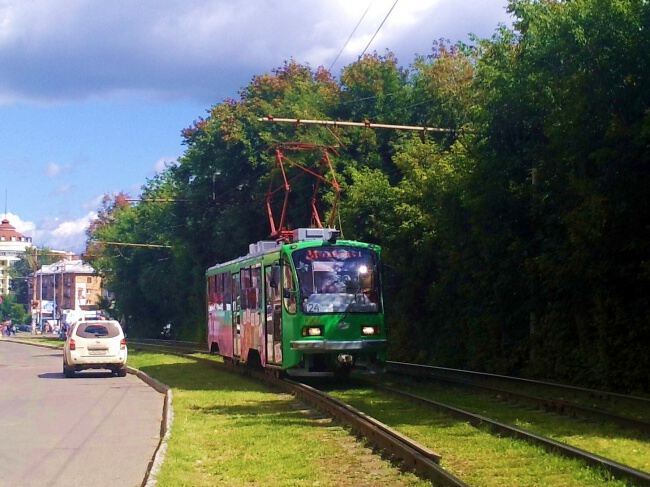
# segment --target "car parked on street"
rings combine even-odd
[[[126,365],[128,352],[126,338],[118,321],[111,320],[87,320],[76,322],[68,331],[63,350],[63,374],[69,378],[74,376],[76,371],[88,369],[108,369],[121,378],[126,375]]]

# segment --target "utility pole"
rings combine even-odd
[[[42,268],[38,271],[40,272],[39,281],[40,286],[39,293],[39,327],[42,335],[43,329],[43,305],[42,307],[43,299],[43,278],[44,276]]]
[[[56,309],[57,305],[56,292],[56,267],[54,267],[53,270],[52,274],[53,280],[53,303],[52,318],[55,323],[56,323]]]

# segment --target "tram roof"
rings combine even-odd
[[[219,263],[207,269],[206,274],[228,266],[256,259],[275,252],[279,252],[283,248],[289,247],[292,250],[320,245],[348,245],[364,247],[370,247],[377,250],[378,246],[357,241],[347,240],[335,240],[339,232],[334,229],[313,229],[296,229],[294,232],[294,240],[289,242],[275,241],[261,241],[249,245],[249,253],[243,256],[221,263]]]

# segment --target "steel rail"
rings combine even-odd
[[[408,467],[424,477],[443,486],[467,486],[464,482],[439,466],[441,456],[374,418],[331,396],[310,386],[287,379],[278,379],[279,383],[284,389],[320,410],[346,424],[358,434],[366,438],[374,445],[399,459]]]
[[[650,398],[643,397],[581,387],[551,382],[488,373],[451,368],[436,366],[406,363],[395,361],[386,361],[387,365],[389,369],[393,367],[400,366],[425,369],[432,371],[448,372],[475,377],[496,379],[509,382],[513,382],[538,386],[545,386],[554,388],[561,390],[585,393],[606,399],[617,398],[646,404],[650,406]]]
[[[269,383],[322,411],[346,425],[379,449],[386,452],[394,459],[398,459],[421,476],[430,480],[444,487],[469,487],[461,480],[439,466],[440,455],[412,440],[377,420],[325,393],[307,385],[287,379],[278,378],[269,373],[246,369],[246,374],[264,382]],[[182,355],[196,351],[197,342],[182,342],[169,340],[147,339],[131,339],[130,343],[137,346],[150,347],[160,349],[175,350],[175,353]],[[237,371],[237,367],[223,365],[204,359],[193,357],[197,360],[202,360],[217,368],[233,371]]]
[[[439,375],[434,371],[412,372],[426,366],[421,366],[414,364],[405,364],[394,362],[388,367],[391,373],[429,378],[438,381],[493,392],[512,399],[524,401],[542,406],[546,411],[553,411],[561,414],[566,413],[591,417],[611,422],[632,430],[650,434],[650,423],[645,421],[617,414],[603,409],[584,406],[565,400],[541,397],[489,386],[460,378],[443,375]]]
[[[650,474],[619,463],[579,448],[568,445],[514,426],[499,422],[483,416],[437,401],[391,387],[381,385],[374,381],[371,381],[376,387],[389,392],[427,405],[445,413],[466,421],[476,427],[484,425],[488,426],[490,431],[501,435],[523,440],[530,443],[541,447],[549,452],[566,457],[580,460],[592,467],[603,469],[616,478],[634,482],[635,485],[650,486]]]
[[[620,426],[645,433],[650,435],[650,423],[633,418],[616,414],[602,409],[583,406],[564,400],[544,398],[484,385],[454,377],[436,375],[435,372],[440,370],[458,373],[468,372],[473,376],[486,376],[491,378],[495,377],[503,380],[512,379],[518,381],[523,381],[531,385],[548,385],[571,389],[575,387],[564,385],[483,373],[448,368],[398,362],[387,362],[387,368],[388,372],[400,373],[417,370],[430,373],[418,374],[444,382],[477,388],[502,395],[513,399],[526,401],[543,406],[545,410],[549,410],[559,413],[567,413],[588,416],[615,423]],[[200,353],[208,353],[206,349],[201,349],[199,342],[169,340],[141,339],[141,341],[154,343],[170,345],[174,347],[188,349]],[[608,393],[618,397],[634,400],[639,399],[643,401],[647,399],[613,393]],[[576,388],[582,392],[603,392],[590,389]]]

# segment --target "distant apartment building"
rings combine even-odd
[[[20,233],[10,224],[9,220],[5,218],[0,222],[0,295],[10,294],[11,288],[11,279],[9,271],[10,267],[21,258],[28,248],[32,247],[32,238],[24,236]]]
[[[34,321],[39,322],[43,319],[52,319],[70,323],[83,317],[95,315],[99,309],[103,291],[101,278],[90,265],[78,260],[61,260],[52,264],[43,266],[40,270],[36,271],[30,285],[30,292]]]

